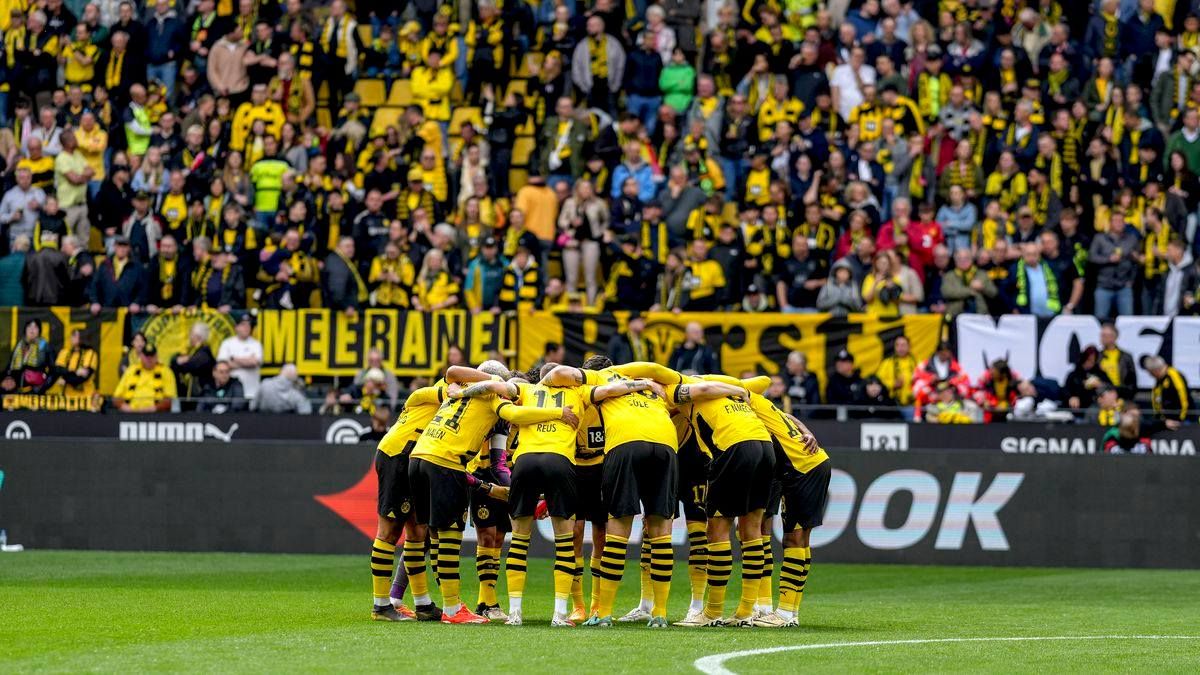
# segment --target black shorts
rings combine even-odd
[[[409,456],[405,454],[390,456],[376,449],[375,458],[375,467],[378,485],[377,514],[382,517],[391,518],[401,522],[406,521],[411,514],[412,502],[408,476]]]
[[[464,528],[467,520],[467,511],[470,503],[468,483],[464,472],[446,468],[417,457],[409,461],[409,482],[412,490],[413,510],[418,524],[427,525],[435,529]]]
[[[812,469],[806,475],[792,468],[784,472],[781,478],[782,488],[782,510],[783,532],[787,533],[800,528],[808,530],[821,526],[828,499],[828,494],[831,477],[831,460],[826,460]]]
[[[470,500],[470,511],[471,521],[475,528],[482,529],[493,527],[500,533],[506,533],[511,531],[511,522],[508,516],[508,503],[492,498],[480,490],[476,489],[471,491]],[[482,481],[496,484],[500,483],[498,477],[490,470],[477,471],[474,475]]]
[[[780,513],[782,494],[782,484],[779,478],[775,477],[771,481],[766,508],[764,514],[764,518],[772,518]]]
[[[677,514],[678,461],[675,450],[664,444],[635,441],[618,446],[607,453],[603,467],[603,491],[605,507],[610,518],[623,518],[643,513],[648,516],[672,518]]]
[[[509,507],[509,512],[513,519],[534,516],[540,497],[545,496],[549,515],[558,518],[570,519],[576,517],[577,502],[576,485],[576,467],[569,459],[560,454],[548,452],[524,452],[513,465]]]
[[[770,485],[773,479],[775,459],[770,441],[740,441],[717,455],[709,464],[709,480],[706,509],[710,517],[738,517],[759,509],[765,509],[769,500]]]
[[[598,526],[607,523],[607,513],[603,497],[603,463],[593,465],[575,466],[577,501],[577,517]]]
[[[700,450],[696,440],[693,435],[679,450],[678,456],[679,474],[680,475],[678,493],[682,506],[685,521],[702,522],[706,521],[705,505],[707,496],[708,478],[707,472],[709,460]]]

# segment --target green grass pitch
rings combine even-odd
[[[366,556],[326,556],[72,552],[0,553],[0,672],[61,671],[277,671],[517,672],[526,673],[699,672],[693,662],[706,655],[779,646],[925,639],[1108,636],[1200,636],[1200,574],[1190,571],[875,566],[826,564],[816,557],[797,629],[670,629],[662,632],[623,624],[610,629],[550,629],[546,622],[552,602],[551,573],[546,560],[531,564],[523,627],[369,622],[369,574]],[[839,646],[741,657],[724,663],[736,673],[825,672],[1103,671],[1200,672],[1200,639],[1102,639]],[[686,566],[678,565],[672,591],[671,619],[679,619],[687,604]],[[617,605],[621,613],[637,603],[637,560],[631,560]],[[475,599],[473,560],[464,559],[464,597]],[[731,583],[730,608],[737,598],[737,573]]]

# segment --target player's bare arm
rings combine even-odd
[[[569,366],[561,365],[556,367],[544,376],[540,382],[540,384],[548,386],[577,386],[585,383],[586,377],[581,369]]]
[[[707,400],[733,396],[748,396],[746,389],[740,386],[719,382],[702,381],[698,383],[680,385],[676,391],[676,402],[683,403]]]
[[[657,389],[661,392],[661,387],[651,380],[645,379],[639,379],[637,380],[627,380],[608,384],[597,387],[593,390],[592,399],[597,402],[626,394]]]
[[[451,392],[450,397],[454,399],[463,398],[475,398],[490,395],[495,395],[510,399],[515,399],[519,393],[516,385],[509,382],[505,382],[492,380],[487,381],[477,382],[461,390],[457,395]]]
[[[490,380],[492,376],[478,369],[467,366],[459,366],[455,365],[447,368],[445,378],[448,383],[453,383],[468,384]]]

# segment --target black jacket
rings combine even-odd
[[[67,266],[66,258],[58,249],[46,248],[26,256],[24,272],[25,300],[29,306],[52,306],[60,304],[65,298],[70,282]]]
[[[716,353],[706,344],[699,344],[691,347],[681,344],[673,353],[669,361],[669,368],[681,372],[686,371],[702,375],[720,372],[719,362]]]
[[[329,308],[340,311],[352,307],[356,309],[360,307],[358,296],[358,286],[350,269],[339,255],[333,253],[325,259],[325,265],[322,275],[324,286],[324,300]]]
[[[200,396],[201,400],[196,410],[202,412],[240,412],[248,409],[248,401],[245,397],[243,386],[240,381],[231,377],[224,386],[219,387],[213,383],[205,387]]]
[[[854,405],[862,399],[863,381],[857,370],[850,376],[844,376],[835,372],[829,376],[826,388],[826,403],[833,405]]]
[[[190,355],[186,363],[181,363],[179,354],[171,359],[170,367],[175,375],[180,395],[192,398],[198,397],[207,389],[213,386],[213,380],[212,371],[216,361],[209,345],[203,345]]]
[[[120,278],[116,278],[113,263],[109,260],[105,260],[94,273],[88,299],[92,303],[97,303],[104,307],[126,307],[132,304],[144,304],[146,291],[144,268],[137,262],[129,260]]]

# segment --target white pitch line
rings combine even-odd
[[[854,647],[951,643],[992,642],[1111,640],[1198,640],[1200,636],[1164,635],[1100,635],[1096,636],[1046,636],[1024,637],[985,637],[890,640],[812,644],[784,646],[745,650],[705,656],[694,661],[694,668],[707,675],[737,675],[723,665],[728,661],[737,658],[783,652]]]

